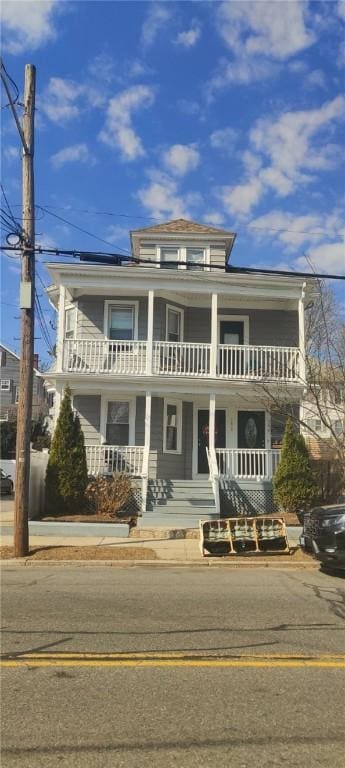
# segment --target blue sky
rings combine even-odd
[[[238,235],[232,257],[233,263],[306,269],[306,255],[320,271],[345,272],[344,238],[345,2],[283,2],[260,0],[253,2],[72,2],[64,1],[22,2],[3,2],[3,56],[8,71],[22,92],[24,64],[33,63],[37,68],[36,159],[36,203],[50,212],[37,209],[37,240],[43,244],[69,248],[112,250],[129,249],[128,230],[182,216],[237,231]],[[20,154],[18,137],[9,109],[2,110],[2,177],[8,200],[16,213],[20,212]],[[18,259],[2,258],[3,342],[17,350],[19,331],[16,307],[19,277]],[[47,321],[54,319],[39,280],[38,287]],[[35,344],[43,359],[47,359],[47,347],[42,338]],[[44,283],[49,281],[40,256],[37,270]],[[85,235],[70,224],[86,229],[109,244]]]

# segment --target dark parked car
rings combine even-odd
[[[312,544],[312,548],[316,557],[324,565],[330,568],[341,569],[345,569],[345,503],[314,508],[310,513],[309,528],[309,534]]]
[[[0,491],[1,495],[9,495],[13,493],[13,482],[10,476],[11,475],[6,475],[2,469],[0,469]]]

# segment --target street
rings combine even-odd
[[[195,768],[265,766],[342,766],[344,754],[345,610],[345,579],[312,570],[257,568],[246,570],[147,567],[117,568],[66,565],[58,567],[18,567],[12,564],[2,566],[2,766],[11,766],[92,766],[145,766]]]

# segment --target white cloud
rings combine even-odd
[[[210,211],[203,215],[203,221],[208,224],[215,227],[224,225],[224,216],[220,213],[216,211]]]
[[[76,162],[90,165],[90,166],[95,164],[95,160],[90,154],[88,147],[85,143],[80,143],[62,149],[50,157],[50,161],[54,168],[58,169],[67,163],[71,163]]]
[[[150,2],[149,7],[149,11],[142,27],[141,36],[141,41],[144,47],[148,47],[153,44],[158,34],[162,29],[171,19],[171,11],[167,4]]]
[[[241,217],[247,215],[251,210],[259,201],[262,195],[263,188],[262,184],[258,178],[254,178],[245,183],[233,186],[234,187],[225,186],[220,190],[219,195],[225,209],[235,215]]]
[[[174,175],[183,176],[190,171],[195,170],[198,166],[200,162],[200,155],[194,144],[187,145],[175,144],[163,153],[163,162],[167,169],[171,171]]]
[[[123,159],[132,161],[146,154],[141,139],[135,132],[132,126],[132,114],[140,109],[151,107],[154,100],[154,92],[152,87],[143,85],[135,85],[119,93],[109,101],[105,126],[99,134],[99,139],[112,148],[119,148]]]
[[[103,53],[96,55],[90,62],[88,66],[88,70],[93,77],[102,82],[111,83],[115,76],[115,63],[112,57],[108,53],[103,52]]]
[[[2,5],[1,17],[4,28],[3,37],[3,50],[13,54],[19,54],[27,50],[34,50],[56,37],[53,16],[59,5],[58,0],[45,0],[42,2],[39,0],[14,0],[6,0]]]
[[[199,193],[189,193],[185,195],[180,194],[177,180],[172,178],[163,172],[155,170],[149,170],[148,174],[150,181],[146,186],[139,190],[137,196],[141,203],[150,213],[152,217],[160,219],[174,218],[192,218],[191,210],[196,206],[200,204],[201,200]]]
[[[313,267],[314,268],[324,272],[329,271],[339,274],[340,273],[345,273],[345,246],[344,241],[342,242],[322,244],[318,246],[310,248],[307,254]],[[307,264],[307,260],[302,256],[297,259],[296,264],[299,268],[306,268]]]
[[[182,46],[186,48],[190,48],[194,46],[200,38],[201,34],[201,29],[199,24],[195,20],[190,28],[190,29],[179,33],[175,39],[175,43]]]
[[[222,129],[218,129],[212,132],[210,136],[210,144],[213,148],[222,150],[228,153],[232,152],[238,137],[238,132],[234,129],[230,127],[227,127]]]
[[[274,76],[279,70],[281,62],[310,46],[316,39],[313,31],[307,29],[306,23],[307,11],[306,5],[298,0],[289,0],[289,2],[277,2],[277,0],[248,0],[244,2],[226,2],[216,3],[216,26],[221,37],[231,52],[232,60],[221,59],[216,72],[205,86],[208,99],[212,100],[215,92],[232,84],[247,84],[261,81],[265,78]]]
[[[9,145],[10,146],[5,146],[3,151],[5,159],[10,163],[20,158],[20,150],[19,146]]]
[[[316,69],[307,74],[304,80],[305,85],[310,88],[319,87],[325,89],[327,88],[326,77],[323,71],[319,69]]]
[[[340,18],[342,18],[345,22],[345,4],[344,0],[339,0],[337,6],[337,12]]]
[[[53,122],[64,122],[78,117],[80,113],[80,103],[78,103],[81,95],[85,93],[85,88],[72,80],[63,79],[58,77],[52,77],[49,81],[48,85],[41,97],[39,106],[46,116]]]
[[[221,193],[221,197],[226,208],[233,214],[244,216],[250,213],[251,209],[259,202],[269,188],[283,198],[295,191],[299,186],[312,182],[315,178],[315,172],[334,168],[341,158],[341,148],[336,143],[324,141],[321,145],[319,134],[322,130],[324,140],[326,130],[332,129],[337,121],[345,118],[345,97],[339,96],[331,101],[325,103],[318,109],[283,113],[278,119],[264,118],[258,120],[249,134],[251,150],[243,153],[243,160],[246,178],[241,184],[230,187],[224,187]]]
[[[300,254],[293,262],[293,268],[298,269],[310,270],[306,257],[311,258],[314,268],[325,271],[330,270],[337,272],[345,272],[344,216],[341,210],[337,209],[330,213],[320,212],[310,212],[303,215],[281,210],[274,210],[250,221],[249,229],[257,241],[267,241],[268,237],[282,246],[283,253],[288,254],[299,252]],[[303,250],[307,256],[302,255]]]
[[[115,245],[120,240],[121,242],[128,239],[128,228],[120,225],[110,225],[106,231],[105,238],[107,241],[111,242]]]
[[[238,54],[242,52],[250,56],[261,55],[271,57],[277,60],[284,60],[311,45],[315,40],[314,34],[306,28],[306,9],[305,4],[295,0],[279,3],[274,0],[261,0],[261,2],[222,2],[217,8],[217,22],[219,33],[233,53]]]

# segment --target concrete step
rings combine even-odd
[[[199,530],[196,528],[174,528],[169,526],[153,527],[146,526],[144,527],[138,527],[142,524],[139,519],[138,525],[130,530],[129,538],[138,539],[151,540],[178,539],[199,539]]]
[[[214,507],[214,500],[212,496],[207,498],[179,499],[174,498],[170,499],[159,499],[155,502],[153,504],[154,507],[175,508],[203,508]]]
[[[153,499],[159,499],[182,498],[180,499],[189,498],[209,498],[213,497],[212,488],[192,489],[183,489],[179,488],[166,491],[159,489],[155,490],[151,489],[148,489],[148,495]]]

